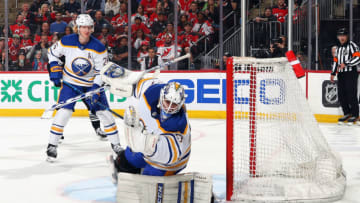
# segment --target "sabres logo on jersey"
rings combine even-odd
[[[72,71],[77,75],[79,76],[83,76],[87,74],[91,71],[92,66],[90,61],[86,58],[82,57],[78,57],[74,59],[71,64]]]

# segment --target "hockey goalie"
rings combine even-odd
[[[132,104],[127,107],[124,114],[124,132],[126,141],[128,146],[119,152],[116,156],[110,155],[108,159],[112,173],[112,177],[114,184],[118,184],[117,198],[119,202],[191,202],[196,199],[196,202],[210,202],[211,196],[211,177],[196,173],[176,175],[186,167],[191,154],[191,130],[186,111],[185,104],[185,94],[184,87],[176,82],[163,83],[158,79],[152,77],[148,78],[144,78],[142,72],[132,72],[112,63],[108,63],[104,68],[102,72],[102,79],[110,86],[110,90],[113,94],[124,97],[133,97],[137,100],[136,105]],[[193,191],[197,191],[201,195],[197,195]]]

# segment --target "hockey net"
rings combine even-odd
[[[227,200],[242,201],[277,202],[281,201],[294,202],[326,202],[341,199],[345,191],[346,181],[342,167],[342,161],[330,148],[321,132],[292,69],[285,58],[261,59],[238,57],[234,57],[227,62]]]

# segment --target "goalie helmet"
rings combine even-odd
[[[94,25],[94,22],[90,15],[86,14],[79,14],[81,15],[77,15],[79,16],[77,17],[75,22],[78,29],[79,31],[80,26],[92,26],[93,29]]]
[[[160,113],[161,119],[165,120],[165,119],[169,118],[172,114],[175,114],[180,111],[180,110],[185,102],[185,92],[183,86],[176,82],[170,82],[161,89],[159,103]]]

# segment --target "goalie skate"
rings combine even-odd
[[[109,166],[110,175],[112,179],[113,184],[116,185],[117,185],[118,179],[118,172],[114,162],[115,162],[113,155],[109,155],[107,159],[107,162]]]
[[[345,115],[342,117],[338,119],[338,124],[341,125],[342,125],[346,122],[351,118],[351,115],[347,114],[348,115]]]

